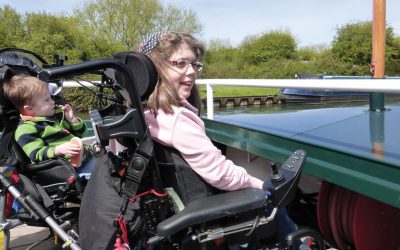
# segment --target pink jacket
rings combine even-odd
[[[195,172],[201,176],[206,182],[215,187],[222,190],[235,190],[249,187],[262,188],[262,181],[248,174],[244,168],[236,165],[222,154],[220,150],[215,147],[205,133],[205,129],[203,121],[198,117],[196,109],[189,104],[184,107],[173,107],[174,114],[166,114],[160,109],[156,118],[149,110],[145,110],[145,115],[150,131],[152,138],[162,144],[176,149],[180,152],[182,156]]]

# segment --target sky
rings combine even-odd
[[[158,0],[165,5],[172,4],[181,9],[190,9],[194,11],[203,27],[203,32],[197,37],[205,42],[215,39],[223,40],[234,46],[239,45],[246,36],[260,34],[272,31],[289,31],[294,37],[300,47],[323,44],[328,45],[332,42],[338,28],[351,22],[368,21],[372,20],[372,12],[373,0],[245,0]],[[73,10],[83,5],[84,0],[0,0],[0,6],[9,5],[20,13],[45,11],[54,14],[62,13],[71,14]],[[400,35],[400,0],[386,0],[386,22],[393,27],[396,35]]]

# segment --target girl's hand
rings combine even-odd
[[[69,123],[74,124],[79,123],[79,121],[74,114],[72,107],[68,104],[64,105],[60,105],[60,108],[64,111],[64,115],[66,119]]]

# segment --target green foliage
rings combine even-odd
[[[69,59],[67,63],[74,63],[86,60],[103,57],[111,57],[117,52],[135,49],[140,42],[149,32],[170,30],[187,32],[192,34],[201,33],[201,27],[195,13],[190,10],[182,10],[172,5],[165,7],[156,0],[94,0],[88,2],[80,8],[75,10],[73,16],[55,15],[44,13],[27,13],[23,15],[18,14],[15,10],[7,6],[0,8],[0,47],[17,47],[35,51],[51,63],[53,54],[62,54],[67,55]]]
[[[347,24],[338,29],[337,35],[334,39],[332,45],[332,53],[342,62],[353,64],[353,67],[357,68],[356,72],[358,73],[362,67],[366,74],[365,67],[370,64],[372,56],[372,26],[371,22],[359,22],[357,23],[353,23]],[[399,38],[396,38],[394,34],[393,28],[389,26],[386,29],[385,54],[386,62],[397,65],[396,59],[399,59],[400,47]],[[391,73],[394,70],[393,65],[389,66]]]
[[[400,60],[398,59],[387,59],[385,62],[385,75],[392,76],[400,76]]]
[[[304,62],[309,61],[316,61],[321,54],[327,51],[329,51],[329,48],[323,45],[315,45],[313,46],[308,46],[300,48],[297,51],[297,59]]]
[[[195,12],[191,10],[184,9],[180,9],[172,5],[166,6],[168,7],[163,7],[162,12],[155,21],[156,26],[156,30],[161,31],[177,31],[184,32],[192,34],[198,34],[202,31],[202,27],[199,21]]]
[[[34,51],[50,62],[52,62],[52,58],[54,54],[68,55],[68,63],[76,63],[86,59],[86,55],[90,52],[84,48],[85,43],[84,40],[84,34],[77,29],[76,28],[76,21],[73,17],[61,16],[56,16],[45,13],[28,13],[24,20],[24,27],[25,32],[23,40],[16,43],[16,46],[22,48]]]
[[[240,69],[242,65],[238,62],[239,54],[239,50],[235,48],[225,47],[220,47],[215,49],[209,49],[205,57],[205,66],[201,76],[203,78],[210,76],[213,78],[235,78],[240,76]]]
[[[206,47],[207,47],[207,50],[212,51],[217,51],[221,49],[229,48],[233,48],[230,44],[229,40],[217,39],[211,39]]]
[[[0,48],[5,47],[16,47],[17,42],[22,40],[23,36],[23,26],[22,22],[21,17],[15,10],[6,5],[6,6],[0,9]]]
[[[97,51],[96,57],[109,57],[117,52],[126,50],[132,48],[139,40],[144,33],[150,29],[155,28],[152,21],[160,10],[160,7],[157,0],[141,1],[120,0],[116,1],[112,0],[98,0],[96,1],[90,1],[85,4],[83,8],[76,11],[75,16],[78,20],[79,29],[83,30]]]
[[[87,112],[92,109],[96,107],[96,97],[87,90],[83,88],[64,88],[62,92],[64,97],[67,102],[71,104],[74,108],[74,111],[79,112]]]
[[[244,43],[241,47],[241,56],[245,59],[248,64],[253,65],[257,65],[264,62],[267,62],[271,59],[281,58],[284,59],[292,59],[295,57],[296,43],[294,39],[290,33],[277,31],[273,31],[254,38],[248,42]]]
[[[399,59],[399,55],[400,51],[399,52],[400,46],[400,42],[399,37],[395,37],[393,27],[388,27],[386,28],[385,47],[385,58],[388,59]]]
[[[160,4],[158,0],[95,0],[85,4],[83,8],[75,12],[75,16],[78,21],[78,29],[83,30],[87,37],[94,46],[97,53],[91,57],[110,57],[117,52],[128,50],[136,49],[138,45],[149,32],[164,31],[170,30],[177,31],[182,31],[193,34],[201,31],[201,27],[194,12],[190,10],[182,10],[172,6],[165,7]]]
[[[372,27],[371,22],[360,22],[354,23],[347,24],[338,29],[337,34],[334,39],[332,45],[332,53],[340,59],[340,60],[357,65],[369,64],[371,62],[372,50]]]
[[[264,34],[261,36],[253,36],[247,37],[239,48],[233,48],[222,41],[212,41],[208,50],[205,61],[205,69],[200,78],[261,78],[272,79],[293,78],[296,73],[309,73],[318,74],[323,73],[333,75],[369,75],[371,55],[371,25],[368,21],[363,23],[348,24],[339,29],[331,48],[322,45],[307,47],[296,49],[296,45],[293,38],[288,33],[278,32],[272,32]],[[400,75],[400,38],[396,37],[393,32],[393,28],[388,27],[386,33],[386,69],[387,75]]]

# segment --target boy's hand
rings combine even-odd
[[[77,145],[70,142],[66,142],[55,147],[55,156],[64,156],[68,155],[72,156],[79,155],[80,153],[80,147]]]
[[[67,121],[72,124],[75,124],[80,122],[76,117],[74,114],[72,107],[68,104],[64,105],[60,105],[60,108],[64,111],[64,115]]]

